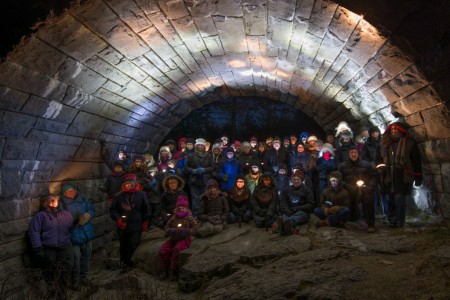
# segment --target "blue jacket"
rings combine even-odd
[[[225,159],[222,164],[218,172],[218,176],[220,177],[221,181],[221,182],[220,186],[222,191],[228,191],[232,189],[235,184],[237,176],[240,172],[240,167],[239,163],[236,159],[232,158],[234,159]]]
[[[78,224],[79,217],[88,212],[93,218],[95,214],[94,208],[90,201],[84,199],[78,192],[76,199],[72,200],[61,196],[61,200],[58,207],[62,210],[66,210],[70,212],[74,221],[74,225],[71,231],[71,236],[72,244],[79,245],[84,243],[94,238],[94,229],[92,223],[89,221],[83,225]]]
[[[73,224],[73,219],[70,213],[66,211],[55,210],[55,211],[48,208],[37,213],[32,219],[29,225],[28,233],[30,240],[33,249],[41,247],[52,247],[59,248],[71,244],[71,238],[70,229]]]

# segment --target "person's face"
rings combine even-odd
[[[170,152],[165,149],[161,149],[163,150],[160,150],[160,155],[163,157],[168,157]]]
[[[298,144],[297,150],[299,153],[303,153],[305,151],[304,146],[300,144],[299,146]]]
[[[64,192],[63,196],[69,199],[74,199],[76,197],[77,191],[75,189],[71,188]]]
[[[350,141],[350,137],[345,136],[341,138],[342,142],[345,143],[349,143]]]
[[[185,207],[183,206],[179,206],[175,208],[175,212],[186,212],[189,210]]]
[[[331,180],[329,181],[332,188],[336,188],[337,187],[339,182],[336,178],[331,178],[333,179],[329,179]]]
[[[302,181],[301,177],[297,176],[296,176],[292,178],[292,182],[293,186],[297,187],[301,185]]]
[[[175,169],[175,163],[173,161],[169,161],[171,162],[167,162],[169,163],[167,164],[169,168],[173,169],[174,167]]]
[[[258,147],[258,151],[260,152],[264,152],[265,151],[265,147],[262,145]]]
[[[205,150],[205,145],[201,144],[198,144],[195,146],[197,151],[201,152]]]
[[[125,153],[121,152],[118,154],[119,161],[120,160],[125,160],[126,158],[126,157]]]
[[[264,178],[263,179],[263,184],[266,186],[270,186],[271,185],[271,181],[270,178],[266,177]]]
[[[221,139],[222,141],[222,145],[225,146],[228,144],[228,139],[226,137],[222,137]]]
[[[213,185],[214,186],[209,186],[208,189],[209,192],[213,193],[217,193],[219,191],[217,187]]]
[[[237,188],[242,189],[244,187],[245,183],[246,182],[242,179],[238,179],[236,182],[236,184]]]
[[[297,138],[293,137],[290,138],[290,143],[293,145],[295,145],[297,141]]]
[[[376,139],[380,136],[380,132],[376,131],[375,131],[371,133],[371,137],[375,139]]]
[[[181,149],[185,149],[186,147],[186,142],[181,142],[180,145]]]
[[[349,151],[349,159],[353,161],[354,161],[358,160],[359,154],[358,150],[354,149],[353,149]]]
[[[51,196],[48,201],[47,203],[48,207],[56,208],[58,206],[59,198],[58,196]]]
[[[324,151],[323,156],[326,161],[330,160],[331,156],[331,153],[327,151]]]
[[[288,140],[284,140],[283,143],[284,147],[288,147],[290,145],[290,141]]]
[[[142,167],[143,161],[139,159],[136,159],[134,162],[135,166],[138,168]]]
[[[178,180],[174,179],[169,179],[168,181],[168,185],[170,190],[176,190],[178,187]]]
[[[309,146],[314,147],[316,143],[317,142],[313,139],[310,139],[308,142]]]
[[[257,142],[255,141],[251,141],[250,144],[252,148],[255,148],[257,146]]]
[[[305,144],[307,140],[306,136],[305,138],[304,136],[302,139],[303,144]]]
[[[277,149],[276,150],[280,149],[280,143],[281,142],[277,141],[273,143],[273,148]]]
[[[188,150],[193,150],[194,146],[194,144],[192,143],[188,143],[187,142],[186,147]]]
[[[205,151],[209,151],[210,147],[210,143],[208,141],[205,145]]]
[[[332,135],[328,135],[326,138],[327,143],[329,143],[333,145],[335,141],[335,137]]]
[[[114,167],[114,172],[119,173],[123,172],[123,167],[118,165],[117,165],[115,166]]]
[[[247,154],[250,152],[251,148],[252,147],[246,146],[244,147],[243,148],[243,152]]]
[[[169,144],[167,145],[171,151],[175,149],[175,145],[173,144]]]
[[[123,183],[125,184],[124,185],[126,189],[131,189],[135,187],[136,185],[136,183],[132,181],[127,181]]]
[[[227,152],[227,157],[228,159],[232,159],[234,157],[234,153],[230,151],[231,152]]]
[[[392,135],[398,135],[399,133],[398,127],[396,125],[392,125],[394,126],[391,126],[391,130],[390,130]]]
[[[213,154],[218,155],[219,155],[220,152],[220,148],[214,148],[213,150]]]
[[[144,159],[147,163],[148,162],[151,160],[152,156],[153,155],[147,154],[144,155]]]
[[[268,148],[272,148],[273,142],[269,142],[271,141],[267,142],[266,141],[266,145]]]
[[[243,150],[242,149],[241,145],[237,145],[239,146],[234,146],[235,152],[239,153]]]
[[[287,174],[287,170],[282,168],[283,169],[279,169],[278,172],[278,174],[284,175]]]

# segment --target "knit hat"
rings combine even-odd
[[[224,155],[227,156],[228,154],[229,153],[233,153],[233,157],[235,157],[235,152],[233,148],[231,147],[229,148],[228,148],[224,151]]]
[[[304,178],[304,172],[302,170],[298,169],[296,169],[294,173],[291,175],[291,179],[295,177],[300,177],[302,181]]]
[[[73,184],[69,183],[65,183],[61,185],[61,194],[63,194],[67,191],[71,189],[72,189],[76,190],[75,186]]]
[[[307,142],[309,142],[311,140],[317,141],[317,137],[313,135],[312,135],[307,138]]]
[[[333,157],[334,155],[334,149],[332,145],[328,143],[325,143],[322,147],[322,148],[319,154],[319,157],[323,156],[323,153],[326,151],[330,152]]]
[[[159,151],[160,152],[164,151],[164,150],[170,153],[170,150],[168,146],[162,146]]]
[[[396,121],[398,122],[394,122],[390,124],[389,124],[385,131],[386,132],[390,132],[391,129],[394,124],[398,129],[400,131],[406,134],[408,134],[407,130],[408,126],[406,124]]]
[[[336,128],[336,137],[341,136],[343,132],[349,132],[351,134],[351,138],[353,137],[353,133],[351,128],[350,127],[347,122],[343,121],[341,121]]]
[[[244,141],[241,146],[243,147],[241,148],[247,148],[245,147],[251,148],[251,146],[249,142],[245,141]]]
[[[114,160],[113,167],[113,168],[117,166],[121,166],[123,169],[124,165],[123,162],[119,160],[115,161]]]
[[[176,144],[175,140],[171,139],[170,139],[166,141],[165,144],[166,146],[170,144],[174,144],[172,145],[176,146]]]
[[[177,197],[176,207],[183,207],[188,208],[189,206],[189,204],[187,196],[181,195]]]
[[[212,150],[217,149],[221,150],[219,149],[221,148],[219,143],[215,143],[214,145],[213,143]]]
[[[149,150],[145,150],[143,153],[143,155],[152,155],[151,151]]]
[[[309,133],[307,132],[301,132],[299,136],[299,139],[302,140],[304,138],[308,138],[309,137]]]
[[[280,143],[281,143],[281,139],[277,136],[276,135],[273,139],[273,143],[277,142]]]
[[[199,138],[195,140],[195,146],[200,145],[206,146],[206,140],[202,138]]]
[[[378,126],[374,126],[370,128],[368,132],[369,133],[369,137],[372,133],[377,132],[381,133],[381,132]]]
[[[186,142],[187,144],[191,143],[189,144],[194,144],[195,142],[196,141],[192,138],[188,138],[187,137]]]
[[[213,187],[213,186],[217,188],[218,188],[218,184],[216,180],[214,179],[210,179],[207,181],[206,188],[207,190],[209,187]]]
[[[333,178],[337,179],[340,183],[342,180],[342,174],[338,171],[334,171],[330,172],[330,173],[328,177],[328,180],[331,180]]]
[[[139,160],[144,161],[144,159],[143,155],[135,155],[134,157],[134,161]]]
[[[354,145],[352,145],[348,148],[347,152],[350,152],[352,150],[357,150],[359,152],[358,148]]]
[[[272,137],[268,137],[266,140],[266,145],[268,143],[272,143],[273,142],[273,138]]]
[[[335,131],[331,129],[327,129],[326,132],[326,137],[331,136],[335,136]]]
[[[252,136],[249,141],[252,142],[252,141],[257,142],[257,138],[254,136]]]
[[[124,180],[122,181],[127,182],[137,182],[137,176],[134,174],[133,174],[129,173],[131,174],[127,174],[124,176]]]
[[[235,140],[233,144],[234,144],[235,147],[241,147],[242,143],[238,140]]]
[[[289,136],[285,136],[284,138],[283,136],[283,141],[290,141],[290,137]]]

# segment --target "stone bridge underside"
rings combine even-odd
[[[193,110],[214,101],[235,96],[260,96],[291,104],[314,118],[324,128],[334,128],[339,121],[346,120],[356,130],[361,126],[378,125],[382,128],[396,117],[403,116],[418,141],[424,158],[424,186],[415,193],[437,213],[450,217],[450,168],[450,122],[448,106],[449,87],[449,46],[443,42],[437,46],[445,31],[448,37],[449,6],[444,0],[428,5],[423,1],[409,1],[407,5],[391,4],[387,1],[369,1],[373,7],[361,7],[357,15],[347,7],[358,7],[358,1],[337,1],[342,4],[321,0],[241,0],[166,1],[146,0],[123,1],[115,0],[92,0],[72,7],[63,14],[36,25],[39,29],[21,42],[0,66],[0,114],[1,198],[0,261],[8,261],[10,265],[17,264],[23,247],[22,238],[30,217],[37,209],[39,191],[50,185],[56,191],[62,178],[72,178],[78,182],[83,193],[94,199],[99,217],[94,219],[99,246],[110,229],[106,203],[96,189],[109,172],[100,155],[101,141],[112,152],[125,148],[129,153],[142,153],[146,148],[154,151],[170,129]],[[374,28],[361,13],[365,11],[373,20]]]

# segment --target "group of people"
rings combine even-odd
[[[133,267],[132,256],[140,242],[142,232],[152,226],[163,228],[170,238],[161,248],[159,253],[165,277],[176,277],[178,253],[190,246],[192,234],[203,237],[221,232],[229,224],[253,221],[257,228],[274,228],[282,235],[292,235],[297,227],[308,222],[312,212],[320,219],[315,226],[342,226],[347,222],[364,218],[369,232],[375,232],[375,213],[379,206],[388,219],[390,228],[403,227],[405,222],[406,198],[411,192],[412,184],[420,185],[422,177],[420,155],[416,145],[404,124],[397,122],[390,124],[382,136],[379,127],[372,127],[355,137],[348,123],[341,122],[335,131],[327,131],[325,141],[304,131],[298,136],[293,134],[282,139],[278,137],[268,137],[262,142],[253,136],[243,143],[236,140],[231,143],[226,135],[211,143],[202,138],[180,138],[177,143],[170,139],[159,149],[156,158],[148,151],[134,156],[132,161],[122,149],[112,160],[113,169],[101,190],[107,194],[112,219],[116,222],[119,236],[121,261],[125,270]],[[84,227],[95,212],[86,210],[85,215],[58,204],[60,212],[71,212],[63,215],[71,224],[69,232],[78,226]],[[34,247],[37,253],[55,245],[38,239],[39,227],[34,224],[43,219],[36,216],[30,225],[30,234],[33,228],[36,234]],[[85,272],[79,270],[79,276],[72,275],[72,282],[82,282]],[[55,208],[49,204],[42,214],[55,214]],[[72,241],[65,240],[64,245],[76,245],[72,232]]]

